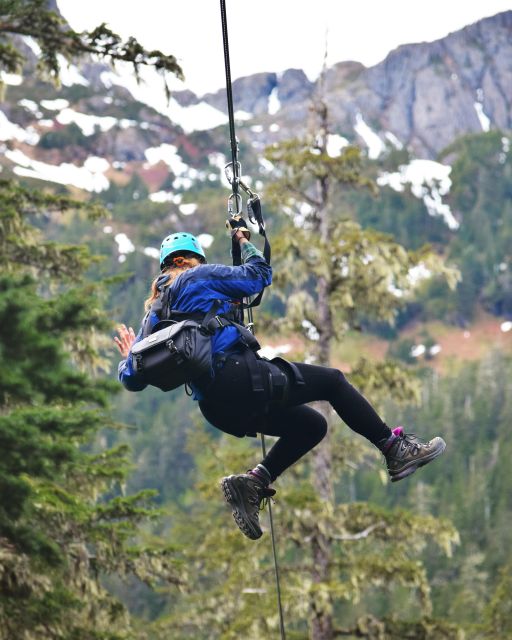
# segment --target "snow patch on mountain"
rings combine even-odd
[[[349,145],[349,141],[341,135],[335,134],[329,134],[327,138],[327,145],[326,149],[327,153],[330,157],[338,157],[343,149],[344,148]]]
[[[39,109],[38,105],[35,101],[25,98],[18,101],[18,104],[33,114],[38,118],[42,117],[42,113]]]
[[[59,111],[67,108],[70,104],[68,100],[61,98],[51,100],[47,99],[40,102],[41,106],[48,110],[55,111]]]
[[[380,174],[376,181],[379,186],[388,186],[398,192],[404,191],[406,185],[410,186],[412,194],[423,201],[429,214],[433,216],[441,216],[450,229],[455,230],[459,227],[459,223],[452,214],[449,205],[442,202],[442,196],[449,194],[452,182],[449,176],[451,172],[451,166],[442,164],[431,160],[415,159],[407,165],[401,165],[396,172],[391,173],[385,172]]]
[[[0,83],[13,86],[17,86],[21,85],[23,81],[23,77],[19,74],[9,73],[0,70]]]
[[[281,108],[281,103],[278,97],[278,86],[275,86],[269,95],[268,99],[268,103],[267,110],[270,115],[275,115]]]
[[[162,190],[157,192],[156,192],[149,195],[149,199],[153,202],[158,203],[162,203],[171,202],[175,204],[180,204],[182,199],[182,194],[176,194],[172,192]]]
[[[258,157],[258,162],[260,166],[264,173],[266,173],[270,174],[274,171],[275,167],[275,165],[270,161],[264,157]]]
[[[166,116],[174,123],[182,127],[186,134],[196,130],[206,130],[228,123],[228,117],[221,111],[204,102],[186,107],[182,106],[173,98],[167,100],[161,78],[155,70],[146,68],[140,70],[141,80],[139,84],[134,76],[132,66],[119,64],[116,68],[117,72],[109,71],[102,72],[100,76],[101,81],[108,90],[114,85],[121,86],[128,90],[136,100],[151,107],[160,113]]]
[[[387,132],[386,131],[385,136],[397,150],[402,150],[404,145],[403,144],[392,132]]]
[[[39,57],[41,53],[41,49],[39,45],[32,37],[28,36],[21,36],[22,41],[29,47],[36,57]]]
[[[236,120],[241,121],[245,121],[250,120],[253,118],[253,114],[249,112],[242,110],[238,110],[234,112],[235,121]]]
[[[194,214],[197,210],[197,204],[195,203],[185,203],[178,206],[179,210],[182,214],[186,216]]]
[[[506,321],[500,324],[500,330],[505,333],[511,331],[512,329],[512,322],[510,321]]]
[[[144,255],[145,255],[154,259],[159,260],[160,258],[160,253],[159,249],[152,247],[145,247],[143,250]]]
[[[208,160],[210,165],[217,168],[219,171],[221,183],[224,187],[230,189],[231,186],[225,174],[226,156],[220,152],[213,152],[208,155]]]
[[[75,85],[89,86],[89,81],[82,75],[80,73],[77,67],[66,60],[63,55],[59,54],[57,56],[58,63],[60,68],[59,77],[61,84],[68,87]]]
[[[211,246],[214,240],[214,237],[210,234],[202,233],[204,234],[199,234],[197,238],[202,248],[207,249]]]
[[[499,155],[499,160],[500,164],[504,164],[506,162],[508,154],[510,150],[510,139],[505,136],[501,138],[502,147],[502,151]]]
[[[63,108],[57,116],[56,119],[60,124],[67,125],[74,123],[79,126],[85,136],[90,136],[98,129],[102,132],[107,132],[115,126],[126,128],[137,125],[134,120],[124,119],[120,119],[110,116],[97,116],[81,113],[69,108]],[[54,103],[60,102],[55,99]],[[44,100],[41,104],[44,106]]]
[[[258,352],[259,355],[264,358],[270,359],[270,360],[280,355],[285,354],[291,351],[292,347],[290,344],[284,344],[282,345],[278,345],[275,347],[268,345],[263,346]],[[244,592],[249,592],[249,589],[244,589]]]
[[[482,131],[487,132],[490,130],[490,126],[491,122],[489,117],[484,112],[482,103],[478,102],[474,102],[474,107],[478,117],[480,124],[482,128]]]
[[[180,176],[184,174],[189,170],[189,166],[185,163],[183,161],[177,151],[177,146],[166,143],[164,143],[157,147],[151,147],[145,150],[145,156],[150,165],[154,165],[161,161],[164,162],[175,176]]]
[[[5,150],[5,157],[15,164],[13,171],[17,175],[75,187],[91,192],[100,192],[109,188],[109,181],[102,173],[110,166],[105,159],[92,156],[86,160],[82,168],[65,162],[59,165],[53,165],[34,160],[26,155],[20,150]]]
[[[385,150],[385,144],[381,139],[378,134],[374,132],[364,120],[362,115],[359,111],[356,115],[356,122],[354,126],[354,129],[358,135],[362,138],[368,149],[368,157],[371,159],[377,159]]]
[[[125,233],[119,233],[115,235],[114,239],[118,246],[118,253],[123,254],[131,253],[135,251],[135,246]]]
[[[16,124],[9,121],[6,115],[0,110],[0,141],[16,140],[22,142],[32,145],[36,145],[39,140],[39,136],[33,127],[23,128]]]

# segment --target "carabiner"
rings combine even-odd
[[[230,185],[233,185],[233,181],[236,181],[236,185],[240,184],[241,167],[241,163],[238,161],[236,161],[235,166],[235,171],[233,171],[233,162],[227,163],[224,168],[226,178]]]
[[[232,217],[242,214],[242,208],[243,204],[241,195],[237,192],[236,196],[233,192],[228,199],[228,214]],[[236,211],[233,210],[233,202],[236,201]]]
[[[251,199],[257,196],[240,178],[238,182],[239,185],[246,193]]]

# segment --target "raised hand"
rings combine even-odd
[[[134,331],[131,327],[127,328],[124,324],[117,328],[117,330],[119,337],[115,336],[114,341],[117,347],[123,358],[127,358],[131,348],[136,338]]]

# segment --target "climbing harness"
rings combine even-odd
[[[270,263],[271,253],[261,209],[260,197],[250,189],[241,179],[241,165],[238,158],[238,143],[235,132],[235,126],[232,90],[226,6],[225,0],[220,0],[220,5],[223,41],[225,74],[231,151],[231,162],[226,165],[225,169],[226,177],[231,184],[232,192],[228,200],[228,214],[232,217],[242,216],[242,198],[240,192],[240,188],[248,195],[247,210],[249,218],[253,224],[257,224],[259,233],[264,239],[264,256],[267,262]],[[285,629],[281,595],[278,563],[275,539],[275,535],[271,503],[268,501],[271,536],[274,565],[281,640],[285,640]],[[263,291],[253,300],[245,303],[243,307],[247,310],[248,318],[248,327],[254,334],[253,307],[259,304],[263,295]],[[241,252],[237,243],[234,243],[232,253],[234,265],[241,264]],[[265,435],[260,433],[263,456],[266,457]]]
[[[236,326],[242,341],[252,354],[261,348],[258,341],[250,330],[237,322],[238,310],[218,313],[223,304],[222,300],[215,300],[207,313],[199,313],[181,312],[171,309],[170,304],[171,287],[167,285],[152,304],[143,321],[142,339],[132,346],[132,360],[135,371],[143,378],[146,383],[165,391],[173,390],[183,385],[189,385],[205,376],[210,376],[212,365],[211,338],[217,331],[227,326]],[[159,321],[153,326],[150,319],[155,315]]]

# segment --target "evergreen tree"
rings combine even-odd
[[[270,194],[286,204],[294,225],[287,233],[282,234],[276,252],[283,259],[277,271],[277,280],[287,293],[288,326],[301,330],[309,340],[314,361],[329,366],[331,358],[331,345],[334,338],[340,339],[347,328],[357,326],[366,315],[378,320],[392,321],[400,299],[411,290],[410,278],[411,268],[422,265],[437,273],[443,272],[453,283],[456,274],[439,264],[438,258],[425,247],[411,253],[382,234],[363,230],[354,222],[343,220],[333,205],[333,192],[337,189],[371,188],[369,181],[363,176],[359,149],[350,146],[334,159],[327,153],[328,137],[328,111],[325,103],[319,99],[311,111],[314,119],[313,135],[307,140],[295,140],[269,148],[269,159],[276,164],[279,178],[272,186]],[[323,521],[320,510],[303,533],[303,538],[310,540],[314,590],[310,595],[311,637],[315,640],[328,640],[334,637],[333,607],[334,539],[329,530],[344,528],[344,516],[336,523]],[[361,363],[354,373],[364,391],[372,391],[372,387],[390,388],[398,399],[407,399],[414,391],[414,386],[400,370],[389,363],[380,368]],[[315,449],[312,455],[312,481],[321,503],[336,509],[334,478],[334,448],[329,435]],[[393,574],[399,579],[401,564],[397,561]],[[370,514],[364,524],[372,530]],[[322,411],[328,419],[330,414],[324,406]],[[299,292],[290,294],[290,286]]]
[[[182,70],[174,56],[164,54],[158,50],[147,51],[135,38],[131,37],[124,41],[103,23],[91,31],[79,33],[70,28],[59,14],[49,8],[49,0],[0,0],[0,69],[10,73],[21,73],[25,62],[25,57],[19,47],[19,42],[14,36],[25,36],[33,38],[42,50],[38,60],[38,69],[41,74],[46,75],[58,82],[62,57],[67,62],[85,55],[94,55],[113,64],[117,62],[127,62],[132,64],[137,78],[141,66],[152,66],[162,75],[165,90],[168,96],[169,91],[166,79],[168,72],[183,78]]]
[[[35,216],[77,207],[98,214],[98,208],[63,198],[31,192],[7,181],[0,182],[0,249],[2,272],[0,283],[0,351],[3,359],[0,375],[0,439],[2,450],[0,469],[0,637],[6,640],[30,638],[125,638],[131,624],[124,608],[101,587],[101,574],[137,575],[142,581],[178,580],[169,549],[136,548],[134,541],[138,523],[157,515],[149,503],[150,491],[127,497],[119,490],[129,470],[125,446],[95,454],[88,445],[99,430],[112,423],[106,411],[113,384],[90,374],[101,365],[100,334],[111,326],[101,307],[101,287],[88,283],[82,276],[93,259],[83,247],[66,246],[45,242],[28,220]]]
[[[286,472],[279,482],[279,492],[275,510],[287,635],[292,638],[321,638],[348,637],[401,639],[405,637],[458,638],[457,628],[431,619],[430,590],[425,569],[416,557],[430,539],[448,553],[459,538],[449,522],[398,510],[389,511],[351,497],[354,473],[376,461],[376,453],[356,439],[344,437],[338,426],[326,443]],[[409,270],[423,261],[434,270],[443,271],[427,248],[411,254],[382,234],[361,230],[355,223],[342,220],[332,205],[331,189],[370,186],[362,175],[360,153],[352,146],[336,159],[326,153],[326,111],[320,112],[324,127],[314,141],[290,141],[270,149],[270,157],[281,176],[272,189],[280,201],[299,217],[298,226],[288,225],[274,244],[278,262],[274,282],[287,297],[288,313],[286,327],[302,330],[309,337],[316,362],[329,364],[331,343],[366,315],[391,320],[398,303],[396,290],[410,290]],[[228,469],[242,468],[247,462],[247,443],[195,433],[190,445],[197,466],[195,490],[189,502],[174,510],[172,539],[183,544],[193,582],[191,592],[170,603],[168,614],[156,623],[158,637],[166,638],[172,628],[175,638],[255,638],[276,636],[279,628],[272,577],[270,546],[245,540],[219,507],[217,480]],[[353,608],[370,586],[401,585],[416,594],[417,623],[396,615],[392,603],[385,617],[362,612],[360,616],[347,612],[346,602]],[[361,361],[353,378],[376,399],[391,393],[399,399],[408,400],[418,392],[418,386],[392,362],[376,366]],[[258,458],[257,443],[253,442],[254,458]]]
[[[102,587],[102,576],[114,574],[122,578],[132,575],[150,585],[163,581],[181,583],[171,550],[163,544],[158,548],[135,545],[139,524],[158,515],[151,503],[152,492],[144,491],[128,496],[122,491],[129,468],[126,446],[96,452],[92,445],[95,435],[107,426],[114,427],[108,413],[108,399],[113,391],[112,383],[94,375],[105,366],[102,335],[111,325],[102,308],[102,286],[88,283],[84,276],[94,259],[84,247],[46,242],[31,222],[54,213],[78,209],[92,216],[106,213],[102,207],[26,189],[11,181],[0,181],[0,349],[2,364],[0,375],[0,441],[2,449],[0,468],[0,636],[1,640],[124,638],[145,636],[136,632],[124,607]],[[104,25],[90,32],[76,33],[42,0],[0,0],[0,69],[9,72],[21,72],[24,61],[17,36],[31,36],[41,47],[38,70],[57,81],[62,57],[67,61],[90,53],[109,60],[132,62],[136,74],[141,65],[151,65],[163,73],[182,74],[173,56],[145,50],[133,37],[124,42]]]

